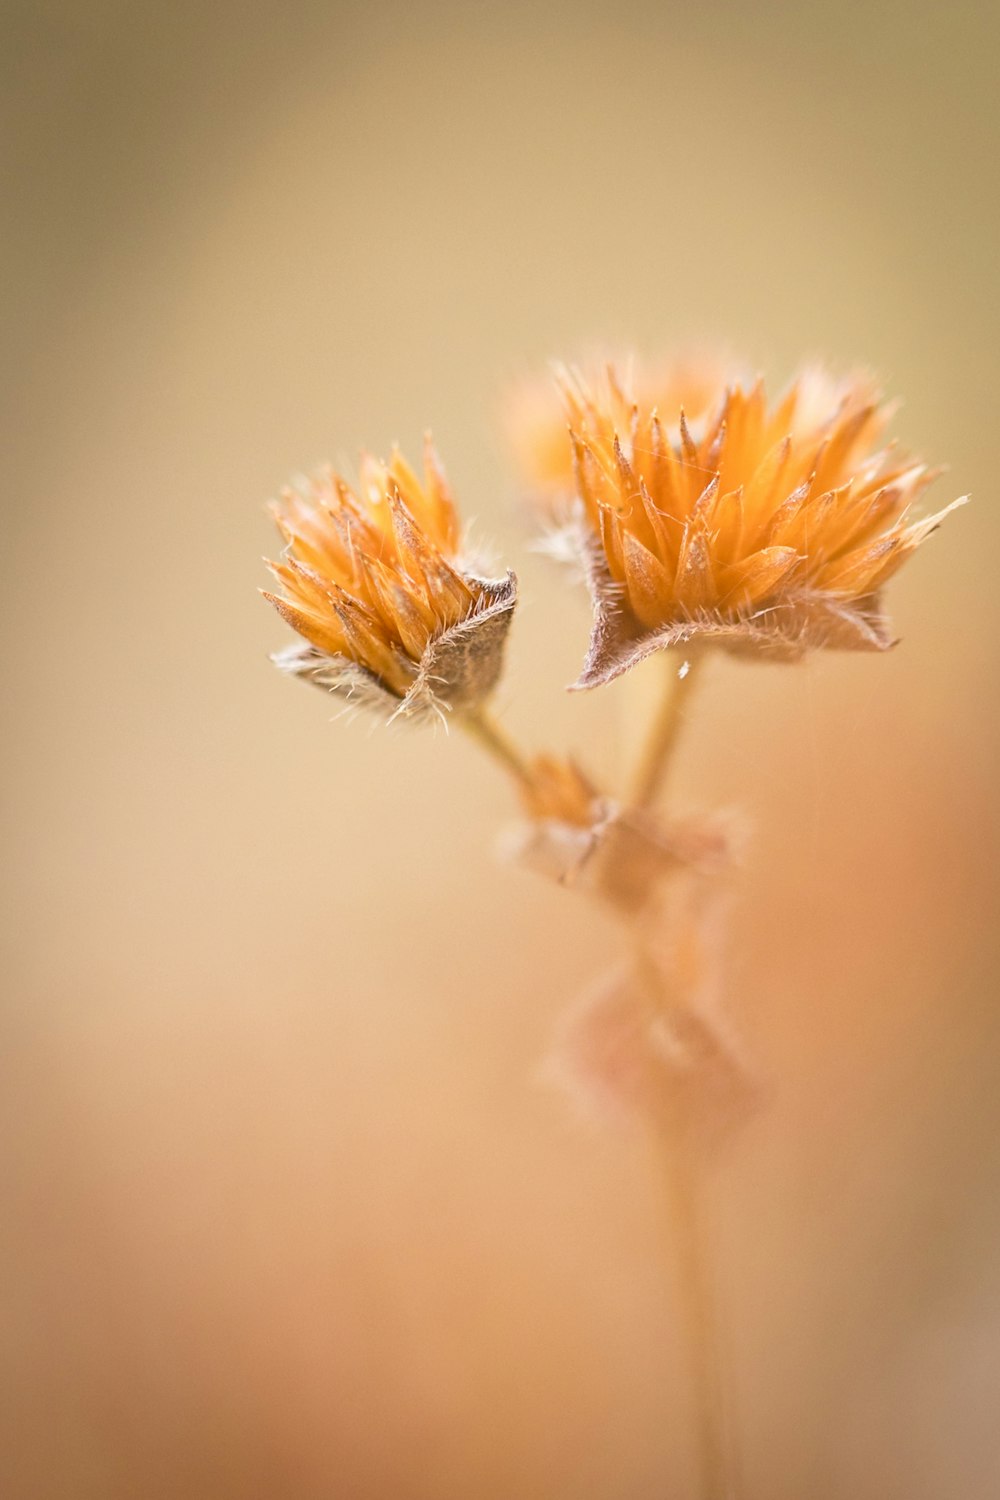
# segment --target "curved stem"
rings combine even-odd
[[[502,765],[521,787],[530,789],[534,786],[535,778],[528,758],[497,720],[482,706],[463,714],[458,721],[461,725],[495,761]]]
[[[670,680],[650,729],[634,778],[629,804],[637,809],[648,808],[656,801],[662,789],[676,742],[685,721],[685,714],[700,664],[700,657],[692,652],[683,658],[678,668],[674,668],[675,658],[666,658],[671,667]]]

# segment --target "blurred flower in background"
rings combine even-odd
[[[509,391],[505,411],[505,425],[521,471],[540,500],[547,500],[558,509],[574,488],[574,448],[567,440],[567,425],[575,413],[571,392],[576,391],[576,410],[580,403],[598,405],[622,436],[631,430],[635,406],[645,411],[657,410],[668,424],[683,409],[689,427],[697,432],[724,387],[728,374],[736,373],[734,364],[719,355],[693,349],[654,363],[617,356],[588,360],[571,371],[554,364],[552,374],[523,378]]]

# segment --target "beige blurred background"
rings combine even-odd
[[[995,1416],[1000,1385],[997,932],[997,456],[998,12],[990,4],[526,5],[4,3],[6,581],[4,997],[0,1150],[3,1174],[0,1492],[10,1500],[257,1497],[429,1500],[685,1500],[689,1423],[654,1157],[639,1133],[585,1131],[536,1077],[558,1013],[617,954],[616,935],[582,906],[494,857],[511,799],[489,766],[455,738],[334,723],[324,699],[278,677],[266,659],[286,633],[255,593],[272,537],[263,504],[290,472],[434,429],[464,507],[521,573],[524,595],[500,707],[526,741],[575,746],[604,777],[620,777],[650,682],[568,697],[588,626],[585,603],[531,554],[499,414],[509,381],[596,340],[655,352],[702,338],[726,341],[781,382],[804,354],[874,366],[905,400],[895,431],[948,472],[934,495],[975,494],[892,587],[902,646],[885,659],[820,659],[797,671],[717,665],[685,742],[676,788],[682,805],[740,807],[755,831],[733,924],[730,1005],[768,1088],[768,1106],[714,1173],[713,1205],[738,1404],[743,1500],[986,1500],[1000,1492]]]

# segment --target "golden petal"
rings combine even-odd
[[[316,573],[293,557],[282,563],[268,563],[269,568],[273,575],[283,586],[292,598],[306,609],[323,616],[329,613],[338,596],[338,586],[335,582]]]
[[[773,507],[789,458],[792,444],[789,436],[785,435],[769,449],[754,470],[752,478],[746,488],[746,500],[748,511],[765,514]]]
[[[263,595],[294,630],[318,649],[329,655],[350,654],[347,640],[336,618],[306,610],[267,590],[260,590]]]
[[[854,409],[848,409],[835,424],[821,460],[816,467],[816,484],[819,489],[834,488],[845,479],[858,448],[868,446],[880,423],[879,409],[876,403],[869,403]]]
[[[440,555],[435,547],[424,536],[412,512],[398,490],[391,490],[388,496],[388,505],[396,547],[401,568],[416,584],[424,584],[428,572],[433,572],[439,563]]]
[[[718,410],[707,426],[702,447],[707,456],[707,461],[712,467],[717,463],[725,445],[728,436],[730,412],[734,394],[733,388],[727,388]]]
[[[617,435],[614,439],[614,454],[618,469],[619,489],[619,512],[624,527],[633,533],[644,547],[656,550],[656,532],[646,513],[643,501],[641,480],[626,458]]]
[[[752,509],[744,496],[744,517],[743,548],[746,553],[755,551],[770,542],[770,532],[777,515],[790,516],[796,514],[810,494],[808,481],[789,492],[776,510],[773,503],[766,508],[756,504]]]
[[[380,559],[365,559],[362,564],[364,577],[376,613],[395,628],[395,592],[401,581],[400,575]],[[411,605],[419,615],[425,635],[435,627],[435,612],[421,591],[410,590]]]
[[[443,559],[439,557],[437,567],[432,571],[425,573],[425,586],[432,606],[435,610],[440,621],[449,625],[457,623],[473,606],[477,596],[473,587]]]
[[[734,468],[743,478],[752,455],[759,453],[762,443],[766,413],[766,394],[763,379],[758,377],[749,393],[743,397],[741,404],[741,420],[737,430],[735,422],[730,424],[734,439],[731,452],[727,451],[723,476],[727,489],[734,486]]]
[[[677,548],[684,529],[672,518],[661,512],[655,505],[642,477],[639,476],[639,494],[646,520],[654,541],[653,551],[664,565],[668,566],[671,576],[676,563]]]
[[[849,552],[831,562],[816,575],[816,582],[825,591],[840,597],[861,598],[873,592],[873,579],[901,545],[901,534],[897,532],[882,536],[860,548]]]
[[[669,610],[671,595],[671,580],[661,563],[629,530],[623,534],[623,553],[625,582],[628,601],[633,613],[646,628],[655,628],[662,624]]]
[[[694,518],[703,519],[709,524],[712,516],[720,488],[720,476],[716,473],[704,487],[698,496],[693,508],[692,514]]]
[[[725,420],[722,419],[715,434],[707,444],[705,463],[708,468],[718,470],[720,462],[725,446],[727,434],[727,426]]]
[[[802,514],[810,499],[809,485],[802,485],[784,500],[773,514],[764,531],[764,538],[767,546],[790,545],[802,529]]]
[[[760,550],[725,571],[723,582],[724,592],[722,602],[726,607],[743,612],[756,607],[763,602],[776,586],[786,580],[800,560],[800,554],[791,546],[770,546]]]
[[[408,613],[417,616],[423,640],[439,626],[438,613],[424,589],[414,583],[396,568],[380,565],[372,569],[372,579],[378,590],[379,602],[379,616],[392,636],[403,639],[398,622],[398,591],[402,588],[408,600]]]
[[[347,642],[350,657],[375,674],[395,691],[405,693],[410,678],[388,640],[360,611],[344,605],[337,608],[337,616]]]
[[[616,511],[602,505],[599,511],[599,525],[601,542],[613,577],[618,582],[623,581],[625,574],[622,529]]]
[[[934,515],[912,524],[904,530],[895,534],[896,544],[871,579],[871,589],[876,590],[882,586],[902,564],[938,527],[947,514],[967,503],[969,496],[961,496]]]
[[[692,469],[698,469],[700,465],[700,456],[699,451],[691,435],[683,408],[680,413],[679,424],[683,462]]]
[[[390,489],[393,482],[407,505],[415,515],[423,511],[423,492],[419,479],[398,448],[394,445],[388,465],[388,471],[391,483],[387,488]]]
[[[602,508],[616,504],[617,491],[604,466],[600,461],[594,444],[571,428],[570,437],[573,446],[575,471],[578,491],[595,523]]]
[[[677,461],[672,446],[667,440],[658,415],[654,412],[651,421],[651,464],[648,470],[647,481],[651,495],[661,513],[671,519],[678,525],[682,525],[679,514],[682,503],[682,490]]]
[[[704,520],[692,520],[687,524],[679,552],[673,590],[673,594],[682,611],[691,614],[706,607],[713,602],[717,592],[712,562],[710,540]]]
[[[419,662],[427,645],[430,632],[411,592],[404,587],[402,583],[396,582],[392,588],[388,602],[392,613],[389,617],[404,648],[414,662]]]
[[[908,502],[907,493],[899,487],[891,486],[866,495],[852,496],[842,502],[834,522],[828,525],[823,536],[823,545],[827,560],[831,562],[873,540],[878,533],[885,533],[896,521]]]
[[[744,493],[742,486],[720,495],[713,509],[711,523],[713,530],[713,552],[720,563],[735,562],[743,549],[744,517]]]

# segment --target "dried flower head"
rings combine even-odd
[[[280,614],[308,642],[274,656],[279,667],[356,701],[393,714],[417,715],[473,707],[492,691],[500,673],[505,640],[517,599],[514,574],[495,580],[482,577],[459,559],[460,531],[456,509],[431,437],[425,443],[425,476],[422,483],[397,451],[387,465],[364,455],[360,465],[360,493],[355,493],[341,476],[329,470],[297,488],[287,488],[271,509],[287,545],[281,561],[268,563],[284,594],[264,593]]]
[[[598,1119],[666,1119],[693,1131],[702,1146],[719,1145],[757,1104],[759,1088],[724,1013],[722,920],[726,899],[713,884],[693,880],[664,911],[654,930],[655,943],[641,942],[631,962],[618,966],[589,989],[562,1018],[544,1073],[565,1090],[583,1114]]]
[[[602,411],[607,413],[620,431],[628,432],[633,405],[669,413],[684,410],[689,424],[695,425],[706,416],[726,382],[727,368],[719,357],[694,351],[647,366],[633,360],[596,362],[585,367],[584,374],[556,365],[557,381],[567,399],[572,391],[581,403],[587,402],[591,390]],[[535,377],[515,387],[508,402],[507,427],[519,466],[534,493],[555,506],[573,496],[575,483],[573,451],[567,440],[567,404],[549,378]]]
[[[948,512],[913,522],[909,508],[936,474],[879,443],[890,412],[866,376],[837,383],[820,371],[806,371],[775,404],[768,401],[763,383],[730,382],[697,425],[681,409],[672,428],[656,408],[633,402],[624,421],[620,399],[609,402],[574,375],[561,380],[580,505],[571,533],[585,566],[596,614],[589,653],[578,686],[590,687],[609,681],[655,650],[699,640],[734,650],[793,660],[816,646],[881,651],[893,643],[880,595],[884,584]]]

